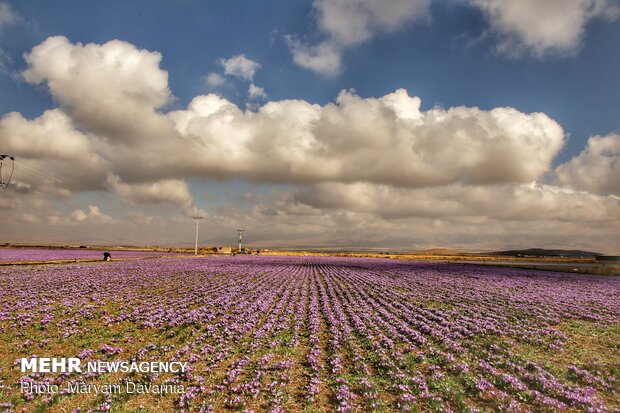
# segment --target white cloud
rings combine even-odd
[[[102,213],[99,207],[94,205],[89,205],[89,208],[88,217],[93,220],[101,222],[109,222],[113,220],[114,219],[110,216],[106,214]]]
[[[107,224],[116,223],[115,219],[108,215],[103,213],[97,205],[88,205],[88,213],[80,209],[77,209],[72,212],[68,220],[60,217],[50,217],[54,225],[67,225],[83,223],[87,221],[91,223],[102,224]]]
[[[168,85],[168,74],[159,67],[162,54],[139,49],[129,43],[118,40],[113,40],[101,45],[97,44],[73,44],[65,37],[57,36],[49,38],[34,48],[25,57],[29,67],[22,74],[25,80],[32,84],[45,83],[56,100],[78,125],[88,127],[91,131],[103,134],[107,138],[113,140],[121,140],[126,144],[138,139],[151,139],[166,134],[170,125],[165,118],[154,111],[169,102],[172,98]]]
[[[526,52],[540,58],[550,53],[569,55],[576,53],[581,45],[585,28],[589,21],[595,18],[602,18],[615,21],[620,10],[617,3],[613,0],[523,0],[515,1],[493,0],[469,0],[471,4],[483,11],[488,18],[492,31],[500,37],[497,47],[498,52],[511,56],[518,56]]]
[[[93,153],[95,148],[90,138],[78,131],[71,118],[58,109],[46,110],[41,116],[32,120],[27,120],[20,113],[11,112],[0,118],[0,135],[5,150],[19,157],[34,158],[50,158],[68,160],[77,160]]]
[[[314,7],[318,15],[318,24],[321,30],[329,36],[336,45],[349,46],[359,44],[379,33],[391,32],[410,22],[427,18],[430,0],[389,0],[385,1],[363,0],[314,0]]]
[[[531,182],[549,170],[551,161],[563,143],[563,130],[557,123],[541,113],[525,114],[511,108],[499,108],[488,111],[465,107],[419,111],[420,99],[409,95],[402,89],[381,98],[362,98],[349,92],[341,92],[336,102],[321,106],[295,100],[265,103],[257,112],[245,112],[225,99],[212,95],[196,97],[187,109],[169,114],[182,136],[192,137],[193,150],[187,152],[177,166],[193,170],[195,175],[245,178],[253,180],[298,183],[329,181],[352,182],[361,181],[413,187],[434,186],[460,182],[476,184],[489,184],[501,182]],[[143,160],[143,165],[157,160]]]
[[[245,80],[252,81],[254,78],[256,71],[260,68],[260,64],[250,59],[246,58],[244,54],[240,54],[228,59],[220,59],[219,62],[224,69],[225,74],[237,77]]]
[[[352,184],[324,183],[300,190],[295,194],[294,199],[314,208],[332,208],[358,212],[370,213],[385,219],[420,218],[436,218],[483,217],[500,221],[614,222],[620,214],[620,198],[613,196],[600,196],[589,193],[556,186],[537,184],[518,184],[486,186],[478,186],[457,184],[435,188],[410,189],[363,183]]]
[[[19,21],[19,16],[14,12],[9,4],[5,2],[0,2],[0,28],[13,24]]]
[[[42,115],[32,120],[25,119],[21,114],[14,112],[9,113],[0,118],[0,143],[4,151],[16,157],[14,177],[19,186],[15,189],[29,190],[33,189],[45,189],[46,186],[65,187],[73,191],[103,189],[105,185],[106,171],[110,166],[97,149],[99,140],[96,136],[80,132],[71,118],[60,109],[46,110]]]
[[[48,225],[53,226],[60,226],[71,225],[71,224],[70,220],[64,217],[57,215],[52,215],[47,217],[47,221]]]
[[[328,42],[324,42],[314,45],[309,45],[300,41],[296,38],[292,36],[285,36],[285,40],[293,56],[294,62],[300,66],[326,76],[333,76],[337,74],[342,70],[341,51]]]
[[[284,36],[287,44],[291,50],[295,63],[320,74],[331,76],[337,74],[341,69],[341,55],[347,48],[361,44],[378,34],[393,32],[408,23],[427,19],[430,0],[390,0],[386,1],[364,0],[314,0],[313,5],[316,12],[318,27],[327,39],[314,45],[303,42],[291,36]]]
[[[73,223],[81,223],[87,221],[95,223],[111,223],[115,220],[110,216],[106,214],[102,213],[99,207],[95,205],[89,205],[88,210],[88,214],[81,209],[77,209],[72,212],[70,216],[70,221]],[[59,224],[63,222],[61,219],[56,222]]]
[[[72,212],[71,217],[72,220],[78,222],[82,222],[88,219],[88,215],[82,210],[81,209],[77,209]]]
[[[251,83],[248,89],[248,98],[251,100],[255,100],[266,99],[267,95],[264,89],[264,88],[255,85],[255,84]]]
[[[23,22],[23,19],[11,8],[10,4],[4,2],[0,2],[0,37],[2,34],[2,29],[9,26],[16,25]],[[0,75],[10,74],[7,67],[12,61],[11,56],[0,46]]]
[[[132,222],[142,225],[146,225],[147,226],[152,225],[165,226],[165,220],[160,216],[156,216],[146,215],[140,212],[130,212],[128,215]]]
[[[212,72],[206,76],[205,80],[208,85],[213,87],[217,87],[222,85],[226,83],[224,77],[217,73]]]
[[[8,74],[7,64],[11,61],[11,60],[10,56],[0,47],[0,75]]]
[[[559,166],[555,172],[560,183],[594,193],[612,193],[620,195],[620,134],[612,134],[605,136],[596,136],[589,138],[586,149],[569,161]]]
[[[21,217],[21,221],[27,223],[40,223],[41,221],[36,215],[29,213],[23,213]]]
[[[190,207],[193,200],[186,182],[181,180],[173,179],[167,179],[154,182],[130,184],[124,183],[116,176],[109,176],[109,182],[112,188],[124,199],[130,202],[145,204],[159,204],[186,207]]]
[[[58,211],[51,211],[51,213],[47,214],[47,224],[53,227],[62,227],[67,228],[79,226],[83,224],[107,225],[116,224],[119,222],[107,214],[102,213],[99,207],[95,205],[89,205],[87,213],[81,209],[75,209],[67,216]],[[27,221],[31,223],[41,222],[40,221]]]

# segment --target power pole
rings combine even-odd
[[[242,238],[244,231],[244,229],[239,229],[237,230],[239,237],[239,242],[238,247],[239,253],[241,253],[242,243]]]
[[[0,187],[4,189],[7,189],[10,183],[14,170],[15,162],[14,164],[15,159],[13,156],[6,154],[0,154]],[[7,181],[5,183],[2,176],[2,167],[3,163],[6,158],[10,159],[12,163],[11,166],[11,171]]]
[[[195,255],[197,255],[198,247],[198,225],[200,220],[204,218],[201,216],[193,216],[193,219],[196,220],[196,229],[195,248]]]

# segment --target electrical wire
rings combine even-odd
[[[48,170],[27,162],[21,161],[17,166],[17,170],[30,175],[41,181],[70,190],[73,192],[88,192],[93,191],[93,188],[72,180],[68,180],[60,177],[54,173]]]

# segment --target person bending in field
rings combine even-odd
[[[111,259],[111,254],[108,252],[104,252],[103,256],[103,260],[106,261],[110,261]]]

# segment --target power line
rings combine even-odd
[[[75,192],[89,192],[93,189],[74,180],[69,181],[46,169],[22,161],[17,165],[17,169],[23,168],[23,172],[28,173],[57,186],[62,186]]]
[[[75,181],[69,181],[56,175],[56,174],[50,171],[34,165],[22,159],[18,163],[13,162],[11,176],[28,175],[38,183],[48,184],[60,187],[63,187],[73,192],[89,192],[94,189]],[[3,180],[3,187],[6,188],[12,179],[9,179],[5,184]],[[14,158],[7,155],[2,155],[2,159],[7,158],[14,160]]]

